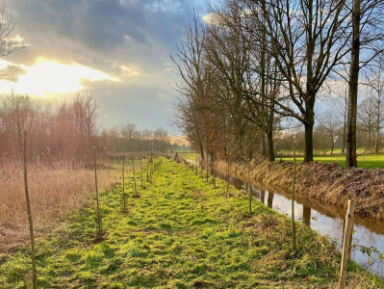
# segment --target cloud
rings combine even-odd
[[[195,4],[202,5],[204,0],[32,0],[13,0],[8,2],[18,29],[18,39],[22,39],[30,45],[20,53],[11,54],[6,60],[25,69],[25,75],[19,75],[19,83],[11,85],[31,94],[61,96],[66,92],[70,94],[74,89],[83,89],[93,94],[100,104],[99,123],[107,126],[128,121],[135,122],[141,127],[153,128],[167,125],[173,112],[172,96],[174,92],[169,86],[177,76],[171,71],[172,63],[169,56],[176,53],[176,45],[184,33],[186,27],[193,18],[193,9]],[[49,67],[35,62],[41,56],[50,61]],[[37,87],[38,82],[45,84]],[[86,76],[81,78],[79,72]]]
[[[175,51],[175,46],[192,16],[193,10],[193,2],[186,0],[57,0],[53,1],[39,0],[13,0],[9,4],[14,13],[14,18],[20,31],[20,37],[25,38],[30,45],[24,54],[12,57],[12,61],[32,64],[38,55],[50,55],[54,59],[69,63],[73,61],[104,71],[108,69],[107,73],[120,73],[113,68],[113,63],[117,62],[126,66],[131,63],[147,69],[154,68],[161,69],[164,63],[169,60],[169,54]]]

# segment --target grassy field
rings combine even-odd
[[[384,154],[367,154],[365,155],[360,155],[358,158],[358,167],[364,168],[367,169],[380,168],[384,168]],[[318,162],[331,163],[338,163],[341,167],[345,167],[345,156],[343,155],[328,155],[324,156],[314,156],[314,161]],[[282,158],[282,160],[287,161],[293,161],[293,157],[285,157],[287,158]],[[302,162],[303,161],[303,157],[299,157],[297,158],[298,162]],[[277,158],[278,161],[281,158]]]
[[[129,213],[121,214],[121,184],[101,194],[103,225],[106,231],[105,241],[95,242],[94,202],[91,198],[83,209],[75,213],[52,234],[38,240],[38,266],[39,288],[265,288],[335,288],[338,277],[340,255],[332,244],[306,227],[298,224],[298,251],[295,255],[291,248],[291,224],[288,219],[274,212],[257,201],[253,201],[253,215],[249,217],[247,197],[243,193],[232,188],[231,198],[226,199],[225,182],[217,181],[217,189],[205,182],[184,165],[165,160],[145,189],[140,189],[140,198],[128,198]],[[27,288],[31,277],[28,247],[11,256],[0,256],[0,288]],[[350,288],[382,288],[384,283],[350,261],[348,280]]]
[[[384,154],[358,154],[358,167],[365,168],[365,169],[384,168]],[[336,154],[332,155],[314,155],[314,162],[333,163],[338,163],[340,167],[345,167],[345,156],[340,154]],[[195,161],[199,154],[189,151],[178,152],[183,155],[185,159],[189,159]],[[276,160],[282,160],[286,161],[293,162],[293,157],[285,157],[281,158],[276,156]],[[303,162],[304,157],[300,156],[296,158],[298,162]]]

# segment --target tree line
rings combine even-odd
[[[61,103],[58,108],[54,108],[49,104],[44,107],[40,106],[38,102],[27,96],[11,94],[0,98],[0,166],[4,168],[7,161],[21,160],[23,147],[24,137],[27,138],[28,161],[39,161],[51,165],[58,161],[65,161],[71,166],[79,166],[93,164],[95,148],[100,159],[107,157],[109,152],[160,151],[170,150],[177,145],[164,129],[139,131],[135,124],[129,123],[111,128],[100,128],[97,124],[97,111],[99,107],[93,96],[85,92],[77,92],[73,96],[71,101]]]
[[[325,135],[332,143],[331,148],[336,142],[336,131],[349,167],[357,166],[357,142],[364,127],[372,141],[368,144],[378,150],[382,124],[382,76],[384,27],[383,22],[384,1],[375,0],[297,0],[293,1],[283,0],[224,0],[214,7],[210,5],[204,17],[196,16],[178,45],[178,54],[172,56],[182,80],[176,87],[181,96],[177,105],[177,115],[178,125],[200,153],[202,158],[208,156],[213,160],[217,158],[234,158],[249,159],[259,152],[270,161],[275,161],[276,142],[283,142],[281,137],[290,127],[301,125],[303,133],[304,162],[313,162],[316,134]],[[316,116],[320,98],[330,98],[345,86],[345,90],[339,98],[346,99],[343,111],[328,100],[326,106],[328,115]],[[359,105],[357,95],[363,91],[369,91],[363,104]],[[374,113],[367,123],[367,110]]]

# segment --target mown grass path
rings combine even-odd
[[[253,217],[249,217],[247,196],[233,188],[230,199],[226,199],[225,184],[219,181],[216,189],[183,165],[165,160],[145,188],[140,190],[140,198],[128,198],[129,213],[121,214],[121,184],[110,191],[101,193],[103,225],[107,233],[104,242],[95,243],[94,203],[90,200],[87,206],[69,218],[68,222],[46,238],[38,240],[38,265],[39,287],[44,288],[252,288],[334,288],[336,283],[340,256],[333,245],[304,226],[298,228],[298,251],[296,255],[291,250],[290,221],[254,200],[253,207]],[[31,274],[27,247],[0,265],[0,288],[25,288]],[[380,288],[383,283],[351,262],[349,282],[353,288]]]

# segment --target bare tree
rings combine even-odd
[[[357,167],[356,142],[357,105],[359,81],[359,76],[360,68],[366,66],[373,59],[383,52],[382,43],[384,37],[383,22],[383,13],[384,3],[380,0],[352,0],[352,10],[350,13],[352,21],[351,61],[350,63],[349,84],[348,104],[347,131],[347,140],[346,163],[346,167]],[[365,55],[360,54],[365,50]]]
[[[359,109],[357,112],[357,119],[358,129],[364,132],[368,135],[367,150],[370,151],[371,149],[372,141],[372,137],[375,131],[377,124],[377,119],[376,119],[378,112],[377,114],[376,107],[376,99],[373,97],[369,97],[365,99],[359,104]]]
[[[369,72],[367,84],[375,95],[374,97],[375,99],[374,110],[376,114],[375,117],[375,153],[377,154],[379,153],[380,139],[380,134],[382,127],[382,123],[384,120],[384,116],[382,112],[383,108],[384,88],[384,60],[382,56],[376,58],[370,68],[371,68]]]
[[[13,53],[21,50],[27,47],[22,38],[18,34],[17,29],[13,21],[11,12],[6,5],[6,1],[2,1],[0,4],[0,23],[1,21],[0,30],[0,58],[8,56]],[[0,70],[0,79],[11,81],[17,81],[18,73],[20,69],[16,66],[8,66],[5,68]]]
[[[293,117],[303,123],[305,130],[305,148],[304,161],[309,162],[313,161],[313,129],[315,121],[315,115],[314,110],[318,92],[327,79],[348,53],[348,34],[346,21],[349,15],[345,9],[346,1],[310,0],[289,1],[285,0],[268,1],[264,0],[242,0],[242,4],[247,11],[246,16],[245,27],[250,33],[257,34],[264,30],[271,45],[265,47],[266,51],[273,59],[282,79],[282,83],[285,87],[285,93],[273,100],[279,115]]]
[[[337,134],[341,126],[341,122],[340,121],[335,115],[335,114],[330,111],[327,111],[324,115],[319,118],[319,126],[317,127],[317,131],[321,134],[325,136],[329,139],[329,143],[331,147],[331,152],[330,154],[332,155],[334,150],[334,146],[336,141]]]

